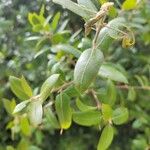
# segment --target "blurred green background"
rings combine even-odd
[[[84,38],[84,22],[80,17],[69,11],[65,10],[61,7],[53,3],[49,0],[45,1],[38,0],[34,1],[28,0],[1,0],[0,3],[0,150],[11,150],[15,149],[22,150],[54,150],[95,150],[99,138],[99,134],[96,127],[83,127],[73,124],[70,129],[64,132],[61,136],[58,131],[48,126],[40,127],[36,129],[32,128],[32,135],[28,136],[24,135],[17,127],[12,131],[12,126],[9,128],[7,124],[15,119],[8,113],[6,105],[4,109],[3,97],[12,101],[12,97],[15,97],[10,90],[8,79],[10,75],[19,76],[24,75],[36,93],[43,82],[46,79],[50,72],[56,72],[61,70],[69,79],[69,71],[64,60],[60,60],[65,54],[63,51],[56,54],[53,51],[53,46],[62,43],[69,44],[81,51],[86,48],[88,48],[91,42],[92,34],[90,38]],[[107,60],[116,64],[120,64],[127,75],[130,84],[133,85],[150,87],[150,1],[143,0],[138,8],[121,12],[119,4],[121,5],[123,1],[115,1],[116,13],[121,13],[121,15],[128,19],[135,35],[136,42],[134,47],[125,49],[121,47],[120,41],[115,42],[110,45],[107,43],[107,50],[104,50],[104,54]],[[121,95],[119,101],[126,104],[130,112],[130,117],[128,122],[124,125],[117,127],[115,131],[116,135],[110,149],[115,150],[150,150],[150,90],[131,90],[130,91],[122,90],[124,92],[116,91]],[[56,21],[57,25],[53,25],[54,28],[62,28],[60,33],[58,34],[58,30],[53,31],[57,35],[50,41],[45,40],[45,35],[39,30],[35,32],[28,20],[28,12],[35,12],[38,14],[43,4],[45,5],[45,17],[51,16],[50,23],[58,11],[61,13],[59,22]],[[35,37],[39,36],[41,39],[33,40],[28,37]],[[117,15],[112,13],[113,14],[108,17],[113,18]],[[16,99],[16,104],[20,101]],[[73,58],[69,56],[71,60]]]

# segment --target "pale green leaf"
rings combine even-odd
[[[76,105],[80,111],[84,111],[93,110],[97,109],[97,107],[87,105],[83,103],[80,99],[76,99]]]
[[[97,11],[97,8],[96,7],[91,0],[77,0],[78,4],[81,5],[82,5],[88,9],[95,11]]]
[[[25,101],[24,101],[20,103],[17,105],[16,106],[14,110],[13,109],[13,114],[17,113],[21,111],[26,107],[27,107],[27,105],[30,101],[31,100],[27,100]]]
[[[21,84],[24,91],[29,97],[32,97],[33,95],[32,89],[31,88],[24,77],[23,75],[21,79]]]
[[[3,103],[6,111],[8,112],[6,113],[12,114],[14,109],[16,105],[16,103],[14,99],[13,100],[3,99]]]
[[[108,63],[104,63],[100,68],[99,73],[98,71],[98,75],[112,80],[125,83],[128,83],[128,81],[124,74],[119,71],[113,64]]]
[[[105,121],[109,121],[112,117],[113,111],[110,105],[106,104],[102,104],[102,112],[103,118]]]
[[[46,108],[45,113],[47,121],[50,125],[53,129],[54,128],[59,129],[60,127],[60,125],[57,119],[55,114],[54,114],[50,108]]]
[[[30,136],[31,134],[31,130],[27,116],[22,116],[20,122],[20,126],[22,133],[26,136]]]
[[[108,124],[109,125],[105,126],[103,130],[98,143],[97,150],[105,150],[109,147],[112,142],[114,134],[114,131],[112,126]]]
[[[28,114],[31,125],[32,123],[35,127],[36,126],[42,123],[42,119],[43,113],[42,105],[40,101],[34,101],[30,103],[28,107]]]
[[[78,58],[81,54],[81,52],[77,49],[72,46],[71,46],[67,44],[59,44],[57,45],[52,47],[53,51],[54,49],[56,53],[57,52],[61,50],[66,53],[72,54],[74,57]]]
[[[53,30],[55,31],[57,27],[59,22],[60,16],[61,15],[60,12],[57,12],[54,17],[51,24]]]
[[[122,9],[124,10],[128,10],[135,9],[137,5],[137,0],[125,0],[122,5]]]
[[[113,115],[112,119],[114,123],[114,124],[119,125],[125,123],[128,119],[129,113],[127,108],[121,107],[119,108],[118,108],[113,111]]]
[[[56,113],[57,113],[61,128],[63,129],[67,129],[71,126],[72,118],[72,111],[70,105],[70,100],[68,96],[64,93],[60,93],[56,98],[55,105]]]
[[[92,12],[94,11],[88,9],[83,6],[73,2],[70,0],[53,0],[53,2],[63,6],[65,8],[66,8],[80,16],[86,19],[89,19],[93,17],[94,15],[95,17],[96,12]]]
[[[58,80],[60,75],[58,74],[54,74],[52,75],[47,79],[46,80],[43,84],[41,88],[40,95],[40,96],[43,102],[44,101],[45,101],[51,93],[51,91],[55,86]]]
[[[134,88],[132,86],[130,89],[129,87],[128,94],[128,100],[133,101],[135,101],[136,97],[136,92]]]
[[[22,84],[20,79],[13,76],[11,76],[9,77],[10,87],[12,91],[18,98],[22,100],[26,100],[30,98],[25,92],[22,86]]]
[[[75,112],[73,114],[73,121],[78,124],[80,125],[87,126],[97,125],[100,124],[102,116],[100,112],[101,111],[91,110],[87,110],[89,111]]]
[[[76,86],[79,90],[83,92],[84,91],[87,89],[96,77],[98,73],[100,67],[104,59],[103,53],[98,49],[93,49],[95,50],[89,49],[87,50],[86,50],[82,53],[77,62],[75,66],[74,75],[74,82]]]

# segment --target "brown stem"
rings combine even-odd
[[[90,91],[96,103],[98,109],[100,110],[101,108],[101,104],[97,96],[95,91],[93,89],[91,90]]]
[[[66,83],[62,85],[62,86],[52,90],[52,92],[60,92],[64,89],[68,87],[69,85],[73,84],[73,81]]]

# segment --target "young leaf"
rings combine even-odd
[[[60,12],[57,12],[55,15],[51,24],[53,31],[55,31],[57,27],[59,22],[60,16],[61,15]]]
[[[110,106],[111,105],[106,104],[102,104],[102,112],[103,118],[105,121],[109,121],[112,117],[113,110],[112,109]]]
[[[13,100],[3,99],[3,103],[5,108],[7,112],[7,113],[12,114],[14,109],[16,105],[16,103],[14,99]]]
[[[58,74],[54,74],[50,76],[43,84],[41,88],[40,96],[43,102],[44,101],[45,101],[51,93],[51,91],[54,87],[56,84],[58,80],[60,75]]]
[[[74,72],[74,82],[76,86],[79,90],[83,92],[84,91],[87,89],[96,77],[98,73],[100,67],[104,59],[103,54],[99,49],[87,49],[89,50],[85,50],[81,55],[76,64]]]
[[[73,2],[70,0],[53,0],[53,2],[61,5],[65,8],[66,8],[82,17],[88,20],[89,19],[96,15],[96,12],[92,12],[94,11],[88,9],[83,6]]]
[[[114,124],[119,125],[123,124],[124,123],[128,120],[129,113],[127,108],[121,107],[119,108],[118,108],[113,111],[113,115],[112,119],[114,123]]]
[[[108,124],[109,125],[105,126],[103,130],[98,143],[97,150],[105,150],[109,147],[112,142],[114,134],[114,131],[112,126]]]
[[[101,120],[101,116],[102,118],[100,111],[92,110],[87,110],[89,111],[78,112],[74,112],[73,115],[73,121],[78,124],[80,125],[87,126],[97,125],[100,124]]]
[[[26,100],[30,98],[26,93],[23,88],[22,86],[21,79],[17,78],[13,76],[11,76],[9,77],[10,87],[12,91],[18,98],[22,100]]]
[[[97,8],[96,7],[91,0],[77,0],[78,4],[81,5],[82,5],[88,9],[95,11],[97,11]]]
[[[31,88],[24,77],[23,75],[21,79],[21,84],[24,91],[29,97],[32,97],[33,95],[32,89]]]
[[[59,123],[55,115],[50,108],[46,108],[45,113],[47,121],[50,125],[53,129],[54,128],[59,129],[60,127]]]
[[[28,109],[28,114],[31,125],[32,123],[35,127],[36,126],[42,123],[42,118],[43,112],[42,105],[40,101],[34,101],[30,103]]]
[[[84,104],[80,99],[76,99],[76,104],[79,110],[82,111],[94,110],[98,108],[97,107],[89,106]]]
[[[123,4],[122,5],[122,9],[124,10],[128,10],[135,9],[137,5],[137,0],[125,0]]]
[[[112,80],[125,83],[128,83],[128,81],[124,74],[119,71],[113,64],[108,63],[104,63],[100,68],[99,73],[98,71],[98,75]]]
[[[22,116],[21,119],[20,123],[20,127],[22,132],[25,136],[30,136],[31,134],[31,130],[27,116]]]
[[[70,105],[70,100],[68,96],[64,93],[60,93],[56,98],[55,105],[56,113],[57,113],[61,128],[63,129],[67,129],[71,126],[72,118],[72,111]]]
[[[20,103],[17,105],[16,106],[14,110],[13,109],[13,114],[17,113],[23,110],[27,105],[30,101],[31,100],[27,100],[25,101],[24,101]]]

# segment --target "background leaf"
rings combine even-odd
[[[124,74],[119,71],[115,66],[112,65],[114,64],[103,63],[105,64],[101,64],[103,65],[101,66],[99,71],[98,74],[99,75],[106,78],[116,81],[126,83],[128,83],[128,81]]]
[[[128,109],[123,107],[122,107],[115,109],[113,112],[113,116],[112,121],[113,119],[114,124],[119,125],[124,123],[128,120],[129,112],[128,114]]]
[[[78,124],[80,125],[87,126],[97,125],[100,124],[101,120],[101,116],[102,118],[100,111],[95,111],[97,110],[93,111],[95,110],[86,110],[88,111],[78,112],[74,112],[73,115],[73,121]]]
[[[70,100],[68,96],[64,93],[60,93],[56,98],[55,105],[56,113],[57,113],[61,128],[63,129],[67,129],[71,126],[72,118],[72,111],[70,105]]]
[[[106,125],[102,131],[102,133],[98,143],[97,150],[105,150],[109,147],[112,142],[114,134],[113,127],[111,125],[107,125],[107,127]]]

